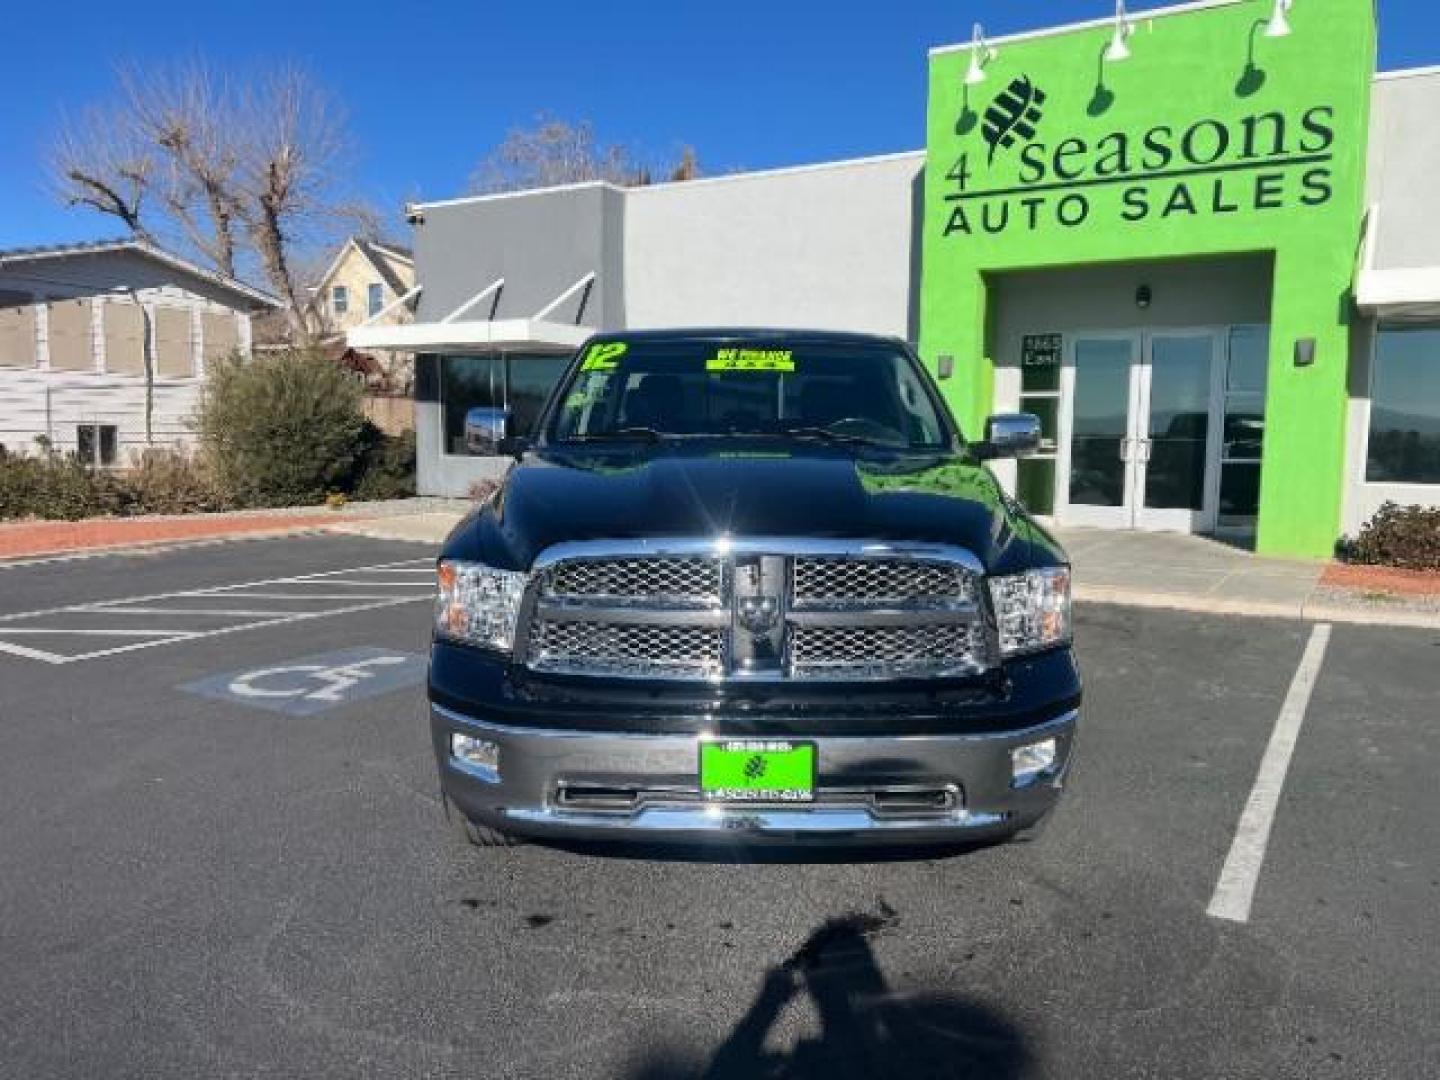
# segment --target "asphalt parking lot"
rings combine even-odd
[[[452,842],[441,820],[420,684],[428,626],[426,547],[353,538],[302,537],[0,569],[0,1074],[17,1077],[386,1076],[665,1078],[687,1076],[1263,1077],[1440,1076],[1440,839],[1435,794],[1440,762],[1440,634],[1336,626],[1322,642],[1310,624],[1091,606],[1078,611],[1077,642],[1088,684],[1081,759],[1069,796],[1046,833],[1031,843],[883,859],[713,853],[704,858],[538,846],[473,852]]]

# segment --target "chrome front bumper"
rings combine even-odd
[[[1078,709],[1033,727],[1001,734],[830,737],[798,732],[763,736],[816,742],[819,756],[816,802],[799,805],[707,804],[697,791],[698,740],[695,736],[588,732],[507,727],[431,705],[431,719],[443,790],[455,806],[474,820],[519,835],[616,840],[884,843],[962,842],[1003,836],[1034,825],[1057,802],[1072,764]],[[1011,749],[1051,737],[1058,743],[1054,770],[1021,787],[1012,782]],[[498,770],[458,760],[449,752],[452,732],[484,740],[498,747]],[[617,792],[609,806],[590,805],[576,793]],[[933,795],[933,804],[921,806],[906,793]]]

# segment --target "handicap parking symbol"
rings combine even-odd
[[[420,655],[367,647],[314,656],[304,657],[211,677],[183,685],[181,689],[207,697],[234,702],[296,716],[310,715],[423,682],[427,661]]]

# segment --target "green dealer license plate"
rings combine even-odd
[[[704,799],[719,801],[768,802],[806,802],[814,800],[817,752],[814,743],[767,740],[716,740],[701,742],[699,750],[700,786]]]

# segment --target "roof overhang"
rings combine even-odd
[[[595,333],[594,328],[534,319],[505,319],[444,322],[425,322],[383,326],[359,326],[346,331],[346,343],[357,350],[380,349],[420,352],[454,352],[524,348],[560,352],[572,351]]]
[[[1373,205],[1366,215],[1355,289],[1355,304],[1362,313],[1387,321],[1440,321],[1440,266],[1422,267],[1380,267],[1376,266],[1381,206]]]
[[[1356,302],[1361,311],[1384,319],[1400,321],[1440,321],[1440,267],[1426,268],[1363,269],[1359,276],[1356,289]]]

